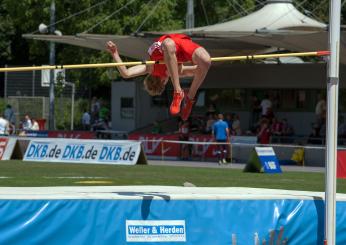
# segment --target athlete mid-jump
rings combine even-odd
[[[148,53],[151,61],[164,61],[165,64],[144,65],[139,65],[127,68],[126,66],[117,66],[118,70],[123,78],[129,78],[148,74],[144,81],[144,87],[151,96],[160,95],[163,91],[170,77],[174,88],[173,99],[170,108],[171,115],[177,115],[181,112],[181,119],[187,120],[191,112],[197,91],[203,82],[210,67],[211,61],[209,53],[202,47],[194,42],[187,36],[183,34],[170,34],[159,37],[149,48]],[[121,63],[122,61],[117,50],[117,46],[110,40],[107,44],[107,48],[116,63]],[[187,94],[184,93],[180,85],[179,77],[194,77]],[[182,65],[181,62],[192,62],[191,66]],[[183,99],[184,103],[182,109],[180,109]]]

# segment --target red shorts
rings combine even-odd
[[[166,38],[170,38],[175,42],[176,46],[176,53],[178,62],[183,62],[192,61],[192,56],[195,50],[201,46],[193,42],[190,37],[187,36],[183,34],[169,34],[171,35],[166,35],[160,38],[163,42]]]
[[[156,42],[150,47],[148,51],[150,55],[150,59],[156,61],[163,60],[163,52],[161,48],[161,44],[165,39],[170,38],[175,42],[176,48],[176,56],[178,62],[185,62],[192,61],[192,56],[195,50],[201,46],[191,40],[191,38],[186,35],[182,34],[168,34],[170,35],[165,35],[156,40]],[[153,70],[152,75],[162,77],[166,77],[166,65],[155,64]]]

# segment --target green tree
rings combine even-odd
[[[11,38],[14,34],[14,27],[11,19],[7,12],[3,2],[0,2],[0,59],[1,63],[6,63],[3,61],[11,59]]]

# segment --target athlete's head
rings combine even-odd
[[[163,78],[149,74],[146,77],[144,80],[144,86],[145,90],[150,94],[148,95],[154,96],[161,95],[165,88],[166,82],[167,82],[167,78]]]
[[[224,118],[223,114],[219,113],[221,114],[218,114],[218,118],[219,120],[223,120]]]

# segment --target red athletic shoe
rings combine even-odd
[[[189,117],[192,110],[193,105],[195,102],[196,101],[192,99],[192,101],[186,94],[185,98],[185,102],[183,108],[182,107],[181,117],[183,121],[186,121]]]
[[[184,96],[184,92],[182,91],[180,92],[174,92],[173,95],[173,100],[170,107],[170,111],[171,115],[175,115],[179,114],[181,105],[182,100],[183,102]]]

